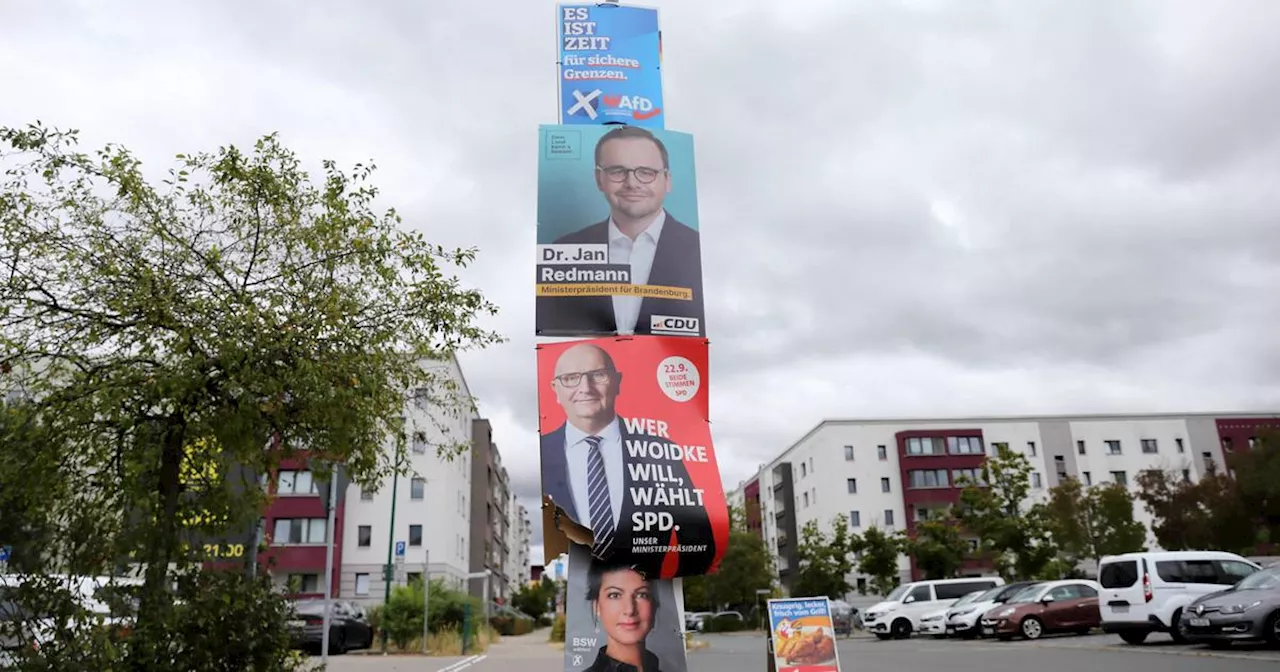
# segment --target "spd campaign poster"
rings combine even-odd
[[[588,530],[592,555],[599,559],[633,565],[647,578],[660,579],[702,575],[717,567],[728,542],[729,517],[708,423],[708,342],[704,339],[649,336],[593,339],[539,345],[537,353],[542,492],[560,518]],[[544,543],[548,556],[567,551],[563,522],[546,527]]]
[[[836,646],[835,634],[829,599],[824,597],[769,599],[767,605],[773,654],[777,672],[838,672],[840,668]]]
[[[661,39],[657,8],[590,3],[557,5],[560,109],[560,123],[572,125],[596,125],[621,122],[629,125],[661,129],[664,125],[661,61]]]
[[[538,336],[579,337],[610,335],[706,336],[693,136],[683,133],[626,126],[579,127],[546,125],[540,127],[538,178],[535,329]]]
[[[687,672],[688,668],[678,601],[680,594],[672,580],[650,579],[625,564],[599,561],[591,557],[589,548],[575,544],[569,550],[565,611],[565,672],[600,672],[623,669],[617,665],[629,665],[639,672]]]

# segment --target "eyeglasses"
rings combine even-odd
[[[625,182],[629,174],[633,174],[638,182],[646,184],[653,182],[660,173],[666,173],[665,169],[657,169],[646,167],[628,168],[621,166],[615,166],[603,167],[597,166],[597,170],[602,171],[610,181],[617,183]]]
[[[585,372],[575,372],[558,375],[555,378],[562,386],[571,388],[576,387],[581,383],[584,377],[589,377],[592,384],[600,385],[605,384],[611,381],[614,375],[613,371],[606,369],[598,369]]]

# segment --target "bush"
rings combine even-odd
[[[430,584],[430,594],[428,603],[430,632],[434,633],[452,630],[458,637],[458,648],[461,649],[461,633],[465,620],[469,639],[468,651],[474,650],[470,643],[481,641],[481,633],[485,631],[483,602],[466,593],[446,587],[442,580],[433,580]],[[389,641],[402,650],[420,647],[423,625],[424,586],[420,581],[394,588],[390,599],[384,607],[375,609],[369,615],[371,624],[386,631]],[[413,647],[414,640],[419,641],[419,646]]]
[[[554,617],[549,641],[556,642],[565,642],[566,633],[565,615],[559,614]]]
[[[722,615],[711,618],[705,619],[704,624],[705,631],[709,633],[714,633],[735,632],[745,630],[750,627],[745,620],[734,616]]]

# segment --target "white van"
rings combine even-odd
[[[906,638],[920,629],[921,618],[926,614],[949,606],[961,597],[976,591],[987,590],[1005,584],[1001,577],[973,577],[967,578],[919,581],[900,585],[881,601],[863,612],[863,627],[881,640]]]
[[[1098,598],[1103,632],[1118,634],[1128,644],[1141,644],[1153,632],[1168,632],[1179,644],[1186,641],[1177,625],[1183,608],[1201,596],[1223,590],[1262,568],[1258,565],[1234,553],[1216,551],[1166,551],[1162,552],[1140,552],[1104,557],[1099,561],[1098,581],[1103,589]]]

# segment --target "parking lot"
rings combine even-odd
[[[939,640],[917,637],[907,640],[879,641],[864,635],[838,641],[841,667],[850,672],[878,667],[895,672],[1073,672],[1124,669],[1131,672],[1202,672],[1208,665],[1227,666],[1234,672],[1276,672],[1280,663],[1280,651],[1242,644],[1225,651],[1213,651],[1200,647],[1175,645],[1165,637],[1154,637],[1144,646],[1127,646],[1114,636],[1100,635],[1049,637],[1037,641]],[[481,656],[465,658],[424,658],[409,656],[354,655],[331,657],[329,669],[338,672],[387,672],[403,670],[430,672],[563,672],[563,652],[547,643],[546,629],[523,637],[508,638]],[[688,659],[690,672],[741,672],[765,670],[764,638],[759,634],[701,635],[708,647],[690,652]]]

